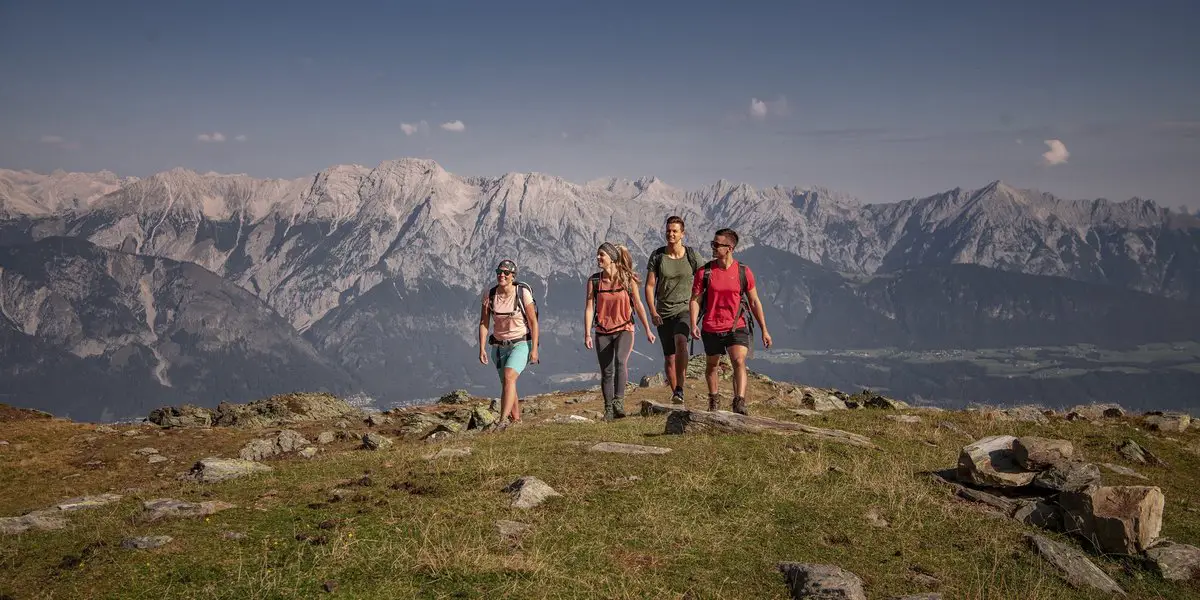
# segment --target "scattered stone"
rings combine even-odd
[[[1016,461],[1023,469],[1031,471],[1039,471],[1063,464],[1071,460],[1074,454],[1074,446],[1070,441],[1059,439],[1027,436],[1016,439],[1012,447],[1014,457]]]
[[[165,407],[152,410],[147,418],[150,422],[163,427],[210,427],[213,423],[214,418],[213,411],[207,408],[186,404],[180,407]]]
[[[954,433],[961,435],[972,440],[974,436],[973,436],[956,424],[948,421],[939,421],[937,426],[941,429],[945,429]]]
[[[481,405],[477,405],[472,409],[468,427],[468,429],[483,429],[491,426],[498,422],[499,418],[499,413],[491,410],[487,407]]]
[[[97,507],[110,504],[121,500],[123,496],[119,494],[111,493],[106,493],[102,495],[77,497],[62,501],[54,505],[57,510],[65,512],[70,512]]]
[[[214,457],[208,457],[196,462],[188,473],[183,474],[180,478],[194,480],[198,482],[209,483],[224,481],[245,476],[274,471],[272,467],[257,462],[241,459],[225,459]]]
[[[1093,563],[1079,550],[1039,535],[1026,534],[1025,539],[1040,555],[1062,572],[1069,584],[1079,589],[1094,588],[1107,593],[1125,595],[1124,590],[1103,571]]]
[[[911,408],[908,404],[902,401],[879,395],[872,395],[863,402],[863,405],[868,408],[872,408],[894,410],[901,410]]]
[[[653,415],[661,415],[670,414],[671,412],[684,409],[683,405],[673,404],[665,404],[649,400],[641,400],[640,415],[643,417],[649,417]]]
[[[1109,463],[1102,463],[1102,466],[1115,473],[1147,481],[1149,481],[1149,478],[1130,468]]]
[[[559,406],[550,399],[540,398],[531,400],[529,399],[522,401],[521,406],[522,413],[533,415],[542,412],[547,412],[556,410]]]
[[[373,412],[364,419],[364,423],[369,427],[378,427],[392,422],[390,418]]]
[[[326,580],[322,585],[322,589],[327,593],[331,593],[335,592],[338,587],[337,582],[332,580]]]
[[[334,426],[340,429],[344,429],[349,428],[350,424],[348,420],[342,419],[335,422]]]
[[[1159,466],[1165,466],[1167,464],[1147,449],[1132,440],[1126,440],[1118,446],[1117,450],[1122,456],[1131,461],[1140,464],[1149,464]]]
[[[311,459],[315,457],[318,452],[318,448],[310,446],[304,448],[299,452],[299,456],[306,459]]]
[[[885,519],[881,515],[878,508],[872,507],[865,512],[864,517],[871,526],[879,528],[886,528],[890,527],[890,523]]]
[[[557,415],[554,417],[547,420],[546,422],[560,424],[591,424],[595,422],[591,419],[580,415]]]
[[[502,490],[513,495],[512,507],[525,509],[536,507],[551,497],[562,495],[534,476],[526,476],[518,479]]]
[[[730,412],[720,411],[714,412],[680,409],[669,413],[666,423],[665,433],[674,434],[715,432],[736,433],[803,433],[824,441],[836,442],[876,450],[881,450],[867,438],[861,435],[833,429],[825,429],[794,422],[780,421],[762,417],[742,415]]]
[[[362,448],[369,450],[381,450],[389,448],[393,445],[393,441],[387,437],[371,432],[373,433],[367,433],[362,436]]]
[[[1063,493],[1058,498],[1058,504],[1062,507],[1067,531],[1078,535],[1091,543],[1098,551],[1114,554],[1136,554],[1149,547],[1156,539],[1160,533],[1165,500],[1160,488],[1147,486],[1094,486],[1080,491]]]
[[[464,389],[457,389],[440,397],[436,403],[446,405],[460,405],[470,403],[470,394]]]
[[[0,534],[14,535],[31,530],[42,531],[64,529],[68,523],[63,519],[47,511],[36,511],[17,517],[0,517]]]
[[[275,455],[277,451],[276,447],[273,441],[266,439],[255,439],[247,443],[239,452],[239,457],[244,460],[253,461],[259,461]]]
[[[1176,543],[1169,540],[1161,540],[1144,553],[1164,579],[1175,581],[1200,580],[1200,548],[1189,545]]]
[[[152,447],[145,447],[137,450],[133,451],[133,454],[139,456],[148,456],[152,455],[159,454],[158,450]]]
[[[136,429],[131,429],[125,431],[120,434],[123,436],[132,438],[141,435],[140,431]]]
[[[110,434],[117,433],[117,429],[107,425],[100,425],[94,430],[98,433]]]
[[[235,505],[221,501],[208,501],[197,503],[188,502],[176,499],[166,498],[159,498],[143,502],[143,512],[138,519],[143,522],[152,522],[167,518],[184,518],[206,516],[237,507]]]
[[[1021,504],[1012,515],[1013,519],[1023,524],[1052,531],[1059,531],[1063,528],[1061,512],[1056,505],[1042,500],[1026,501]]]
[[[820,416],[822,413],[818,411],[810,409],[804,408],[799,408],[797,409],[792,409],[790,412],[796,416],[801,417],[805,417]]]
[[[659,455],[671,452],[671,448],[640,445],[614,442],[600,442],[590,447],[588,451],[599,452],[644,455]]]
[[[1026,422],[1044,424],[1050,422],[1045,413],[1053,411],[1048,411],[1042,407],[1031,405],[1024,405],[1006,409],[1002,411],[1009,419],[1020,422]]]
[[[1162,432],[1182,432],[1186,431],[1191,423],[1191,419],[1190,415],[1179,413],[1165,413],[1156,411],[1147,414],[1143,420],[1150,430]]]
[[[296,431],[292,430],[282,430],[277,436],[275,443],[281,453],[285,453],[299,450],[311,444],[303,435]]]
[[[336,438],[335,432],[329,431],[323,431],[318,435],[317,439],[317,443],[321,445],[326,445],[334,442]]]
[[[647,375],[642,377],[639,383],[639,387],[643,388],[656,387],[661,387],[666,385],[666,381],[665,376],[661,373],[653,375]]]
[[[999,435],[984,438],[962,448],[959,459],[957,471],[958,479],[978,485],[997,487],[1022,487],[1031,483],[1037,473],[1022,470],[1016,461],[1013,446],[1016,441],[1015,436]]]
[[[245,460],[260,461],[279,454],[295,451],[301,449],[311,443],[301,434],[293,430],[283,430],[278,433],[275,439],[255,439],[245,445],[239,452],[239,457]]]
[[[143,536],[127,538],[121,542],[122,547],[128,549],[151,549],[161,547],[174,540],[171,536],[161,535],[159,536]]]
[[[1066,418],[1073,421],[1077,420],[1096,421],[1105,418],[1117,418],[1125,415],[1125,411],[1118,404],[1102,404],[1080,405],[1073,407],[1067,412]]]
[[[241,532],[226,531],[222,533],[222,539],[234,541],[246,539],[246,534]]]
[[[462,448],[445,448],[431,454],[425,455],[424,459],[433,460],[448,458],[457,458],[469,456],[472,454],[472,448],[468,447],[464,447]]]
[[[1016,507],[1013,501],[1007,499],[984,491],[962,486],[959,486],[956,491],[957,495],[965,499],[984,504],[997,510],[1005,516],[1009,516],[1015,513]]]
[[[170,460],[166,456],[158,455],[152,455],[148,457],[148,464],[155,464],[163,462],[166,462]]]
[[[914,424],[919,423],[923,420],[918,416],[912,415],[886,415],[885,418],[896,422],[908,424]]]
[[[804,563],[782,562],[777,565],[784,578],[793,599],[842,600],[866,600],[862,581],[857,575],[833,565]]]
[[[1098,485],[1102,477],[1099,468],[1092,463],[1070,462],[1054,466],[1037,474],[1032,483],[1036,487],[1058,492],[1075,491],[1083,489],[1091,485]]]
[[[777,393],[765,403],[774,406],[794,407],[821,412],[836,410],[846,410],[847,406],[842,399],[826,390],[804,386],[788,385],[780,384],[775,386]]]

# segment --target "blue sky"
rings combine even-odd
[[[463,175],[498,175],[508,171],[540,171],[582,182],[597,177],[654,175],[675,186],[695,188],[722,178],[759,185],[823,185],[876,203],[1002,180],[1072,198],[1150,197],[1165,205],[1200,207],[1200,2],[1023,2],[571,2],[310,2],[76,2],[0,0],[0,168],[98,170],[141,176],[178,166],[267,177],[299,177],[342,162],[368,165],[405,156],[427,157]],[[1046,139],[1062,141],[1048,164]]]

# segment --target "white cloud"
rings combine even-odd
[[[1024,143],[1023,139],[1019,138],[1015,140],[1018,145],[1023,145]]]
[[[1042,155],[1043,159],[1047,165],[1051,166],[1061,164],[1066,162],[1070,155],[1065,145],[1061,140],[1055,139],[1045,140],[1043,141],[1050,149]]]
[[[60,144],[64,142],[64,140],[61,136],[49,135],[43,135],[40,140],[42,143],[49,144]]]
[[[204,133],[197,135],[196,139],[201,142],[213,142],[218,143],[226,141],[225,135],[219,132],[210,133]]]
[[[751,99],[749,107],[749,115],[752,119],[759,120],[763,120],[769,117],[782,117],[790,115],[790,111],[786,97],[782,96],[773,101],[763,100],[756,98]]]
[[[755,98],[752,98],[750,104],[749,112],[751,117],[757,119],[765,119],[768,111],[766,103]]]
[[[426,135],[428,134],[429,128],[427,121],[422,120],[414,124],[410,123],[401,123],[401,129],[407,137],[415,134]]]
[[[234,140],[238,142],[244,142],[248,140],[248,136],[247,136],[243,134],[238,134],[240,135],[235,136]]]
[[[460,120],[456,120],[441,124],[440,128],[447,131],[456,132],[461,132],[465,130],[465,124]]]

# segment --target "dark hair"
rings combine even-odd
[[[681,231],[686,229],[684,221],[681,217],[676,215],[672,215],[666,219],[666,225],[668,228],[670,224],[676,223],[680,225]]]
[[[735,248],[738,244],[738,235],[733,229],[727,228],[723,228],[715,232],[714,236],[725,236],[731,239]]]

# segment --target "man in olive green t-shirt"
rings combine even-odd
[[[702,265],[699,252],[683,244],[684,230],[684,220],[677,216],[672,216],[667,219],[665,230],[666,245],[653,252],[648,260],[645,292],[651,317],[658,330],[658,335],[664,354],[664,369],[668,385],[673,389],[672,403],[684,404],[683,386],[688,360],[688,342],[690,334],[689,309],[694,273]]]

